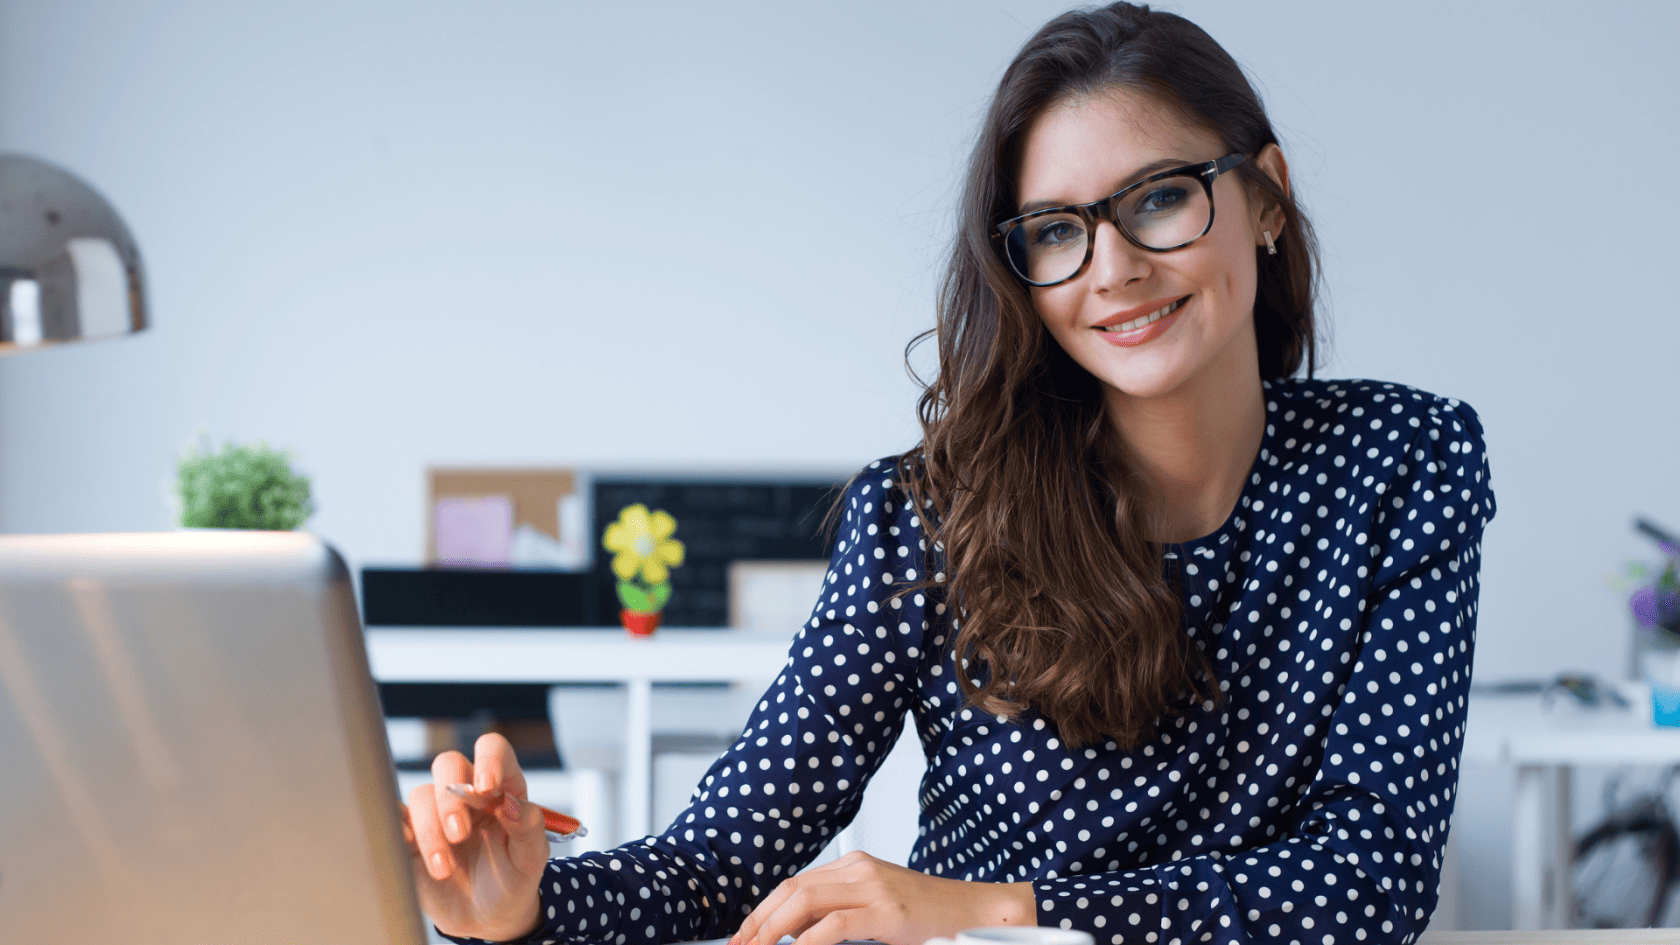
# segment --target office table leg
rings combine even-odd
[[[1571,771],[1567,765],[1521,765],[1517,770],[1515,795],[1513,799],[1512,894],[1512,928],[1520,931],[1569,927],[1572,914],[1570,875],[1573,847],[1570,819],[1571,795]]]
[[[1554,765],[1548,780],[1549,801],[1544,828],[1550,845],[1547,895],[1549,928],[1566,929],[1571,927],[1573,918],[1572,874],[1574,847],[1571,819],[1572,807],[1572,767],[1568,765]]]
[[[650,833],[652,748],[651,721],[651,681],[644,679],[627,680],[628,705],[626,714],[627,732],[623,769],[624,781],[621,798],[623,833],[621,840],[625,842],[641,839]]]
[[[1521,931],[1536,930],[1541,928],[1543,891],[1545,883],[1542,842],[1544,766],[1522,765],[1517,768],[1513,808],[1512,883],[1512,929]]]

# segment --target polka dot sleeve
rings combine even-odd
[[[1285,812],[1277,837],[1257,846],[1232,836],[1230,849],[1190,855],[1170,850],[1170,861],[1142,868],[1037,879],[1038,923],[1088,930],[1101,942],[1287,942],[1308,945],[1415,941],[1436,904],[1438,875],[1455,793],[1474,638],[1481,535],[1494,510],[1479,420],[1467,405],[1443,400],[1417,416],[1407,439],[1350,453],[1384,472],[1365,479],[1371,507],[1335,556],[1354,578],[1337,590],[1323,569],[1299,584],[1296,646],[1282,645],[1255,678],[1277,680],[1258,693],[1260,722],[1236,749],[1249,768],[1230,782],[1209,780],[1209,804],[1237,828],[1255,831],[1280,810]],[[1348,597],[1357,590],[1357,612],[1345,617],[1312,599]],[[1315,773],[1277,785],[1268,781],[1280,768],[1313,771],[1313,755],[1319,759]],[[1322,706],[1295,694],[1324,689]],[[1312,544],[1335,552],[1336,539],[1326,535]]]
[[[527,942],[637,944],[727,937],[775,886],[807,865],[856,814],[865,786],[897,739],[924,660],[922,641],[929,614],[943,609],[919,592],[893,593],[920,578],[927,551],[915,516],[892,486],[890,465],[883,461],[869,466],[847,490],[834,554],[813,616],[795,636],[784,669],[755,708],[740,739],[707,771],[687,808],[665,833],[604,852],[551,860],[539,888],[546,922]]]

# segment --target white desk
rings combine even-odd
[[[1418,938],[1418,945],[1680,945],[1680,929],[1669,928],[1627,930],[1613,929],[1538,931],[1447,931],[1427,930]],[[691,945],[725,945],[726,939],[698,940]],[[784,936],[778,945],[791,945],[792,937]],[[849,939],[841,945],[855,945]],[[876,945],[867,941],[856,945]]]
[[[1418,940],[1418,945],[1680,945],[1680,928],[1567,928],[1553,932],[1432,932],[1425,932]]]
[[[373,675],[382,682],[610,682],[627,686],[628,698],[621,799],[626,838],[646,836],[650,830],[652,749],[651,696],[653,682],[744,681],[763,684],[774,678],[784,666],[792,634],[726,630],[662,629],[651,639],[632,638],[620,628],[547,629],[381,628],[365,632]],[[1513,851],[1513,927],[1519,929],[1558,928],[1567,922],[1571,907],[1568,884],[1573,835],[1569,821],[1570,767],[1579,764],[1680,764],[1680,729],[1659,729],[1651,726],[1649,690],[1635,684],[1623,690],[1635,710],[1573,711],[1561,700],[1553,711],[1543,710],[1539,696],[1474,695],[1471,700],[1464,750],[1465,760],[1517,765]]]
[[[1572,911],[1569,880],[1574,838],[1570,817],[1571,769],[1573,765],[1680,765],[1680,729],[1654,727],[1649,688],[1625,683],[1620,689],[1633,708],[1576,709],[1572,697],[1559,696],[1548,711],[1538,695],[1510,696],[1477,693],[1471,697],[1463,757],[1467,761],[1515,764],[1517,781],[1512,805],[1515,818],[1513,841],[1513,929],[1524,930],[1563,928]]]
[[[625,839],[639,838],[650,833],[652,749],[651,696],[654,682],[699,682],[744,681],[768,684],[784,667],[793,633],[663,628],[650,638],[633,638],[621,628],[533,629],[483,628],[376,628],[365,631],[372,676],[381,682],[559,683],[606,682],[627,686],[628,704],[621,798]]]

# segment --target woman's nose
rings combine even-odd
[[[1127,240],[1112,221],[1104,220],[1097,224],[1093,236],[1092,258],[1090,266],[1094,289],[1098,291],[1122,289],[1131,282],[1144,278],[1149,272],[1150,264],[1146,253]]]

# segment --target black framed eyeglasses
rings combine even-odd
[[[1031,286],[1042,287],[1055,285],[1078,276],[1091,261],[1094,242],[1091,235],[1102,218],[1112,221],[1127,240],[1146,251],[1165,252],[1188,245],[1210,231],[1214,218],[1212,187],[1215,178],[1246,161],[1245,154],[1234,153],[1216,160],[1180,166],[1146,177],[1105,198],[1087,204],[1040,209],[997,224],[993,239],[1001,240],[1007,260],[1017,275]]]

